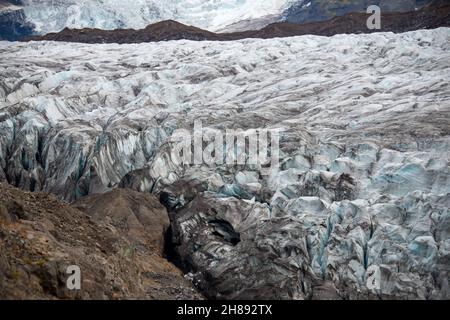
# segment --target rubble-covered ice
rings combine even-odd
[[[450,28],[400,34],[340,35],[329,38],[310,36],[265,40],[244,40],[232,42],[200,42],[182,41],[132,45],[95,45],[37,42],[14,44],[0,41],[0,179],[25,189],[47,191],[69,200],[119,187],[128,187],[144,192],[160,193],[161,201],[170,209],[173,226],[173,243],[184,267],[191,272],[199,286],[209,297],[228,298],[449,298],[450,240]],[[195,121],[201,121],[204,128],[227,129],[281,128],[280,167],[264,175],[257,166],[181,166],[171,157],[172,139],[177,128],[192,130]]]

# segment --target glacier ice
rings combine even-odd
[[[400,34],[340,35],[329,38],[310,36],[264,40],[252,39],[229,42],[202,42],[180,41],[132,45],[95,45],[44,42],[14,43],[0,42],[0,178],[25,189],[50,192],[70,201],[91,193],[99,193],[118,187],[128,187],[139,191],[159,193],[162,201],[171,211],[174,244],[185,268],[191,272],[206,296],[218,298],[405,298],[428,299],[449,298],[450,232],[450,28]],[[191,130],[196,120],[201,120],[205,128],[221,129],[282,128],[280,168],[265,176],[254,166],[180,166],[171,157],[174,131],[181,128]],[[368,274],[376,266],[381,283],[377,290],[367,286]]]
[[[281,14],[293,0],[266,0],[257,2],[249,0],[227,0],[223,1],[209,0],[135,0],[131,1],[115,0],[28,0],[23,0],[24,9],[27,19],[35,25],[35,30],[39,33],[59,32],[66,27],[73,28],[88,28],[111,29],[126,28],[141,29],[152,23],[170,19],[213,31],[225,28],[229,25],[243,20],[260,18],[270,15]]]

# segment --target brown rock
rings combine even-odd
[[[145,195],[140,196],[128,191],[113,192],[103,196],[96,196],[82,200],[86,208],[93,208],[94,212],[91,216],[46,194],[24,192],[5,184],[0,184],[0,299],[197,299],[202,298],[179,270],[165,259],[161,253],[161,241],[168,224],[165,212],[153,197]],[[68,279],[67,266],[76,265],[81,268],[81,290],[70,291],[66,285]],[[161,233],[145,235],[147,231]]]

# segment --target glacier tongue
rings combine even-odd
[[[25,189],[51,192],[69,201],[87,194],[103,192],[116,187],[128,187],[144,192],[157,192],[172,214],[174,244],[186,270],[197,270],[194,276],[200,288],[210,297],[223,298],[449,298],[450,220],[450,28],[401,34],[341,35],[329,38],[309,36],[280,39],[227,42],[199,42],[183,41],[133,45],[92,45],[44,42],[18,43],[0,42],[0,178]],[[263,175],[253,166],[180,166],[171,157],[173,133],[180,128],[191,130],[195,120],[201,120],[204,128],[228,129],[281,128],[281,166],[269,175]],[[367,284],[373,275],[379,276],[379,287],[374,288]]]

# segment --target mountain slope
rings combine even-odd
[[[127,190],[118,190],[111,194],[107,194],[95,198],[105,205],[110,197],[114,197],[116,206],[115,216],[111,215],[111,208],[90,206],[91,198],[84,199],[82,203],[83,212],[46,194],[23,192],[0,182],[0,299],[197,299],[202,298],[189,282],[184,279],[182,273],[162,257],[160,242],[164,240],[163,229],[168,229],[168,214],[154,197]],[[81,290],[70,291],[66,286],[68,276],[65,269],[76,264],[81,270]],[[154,231],[152,234],[138,232],[141,228]],[[141,219],[136,224],[136,215]]]
[[[336,0],[300,0],[290,6],[284,14],[284,21],[292,23],[304,23],[328,20],[337,17],[350,13],[360,13],[365,12],[370,5],[378,5],[381,9],[381,13],[400,12],[409,12],[417,10],[430,5],[438,6],[441,5],[448,5],[448,1],[444,0],[398,0],[394,1],[386,0],[352,0],[348,1]]]
[[[249,0],[225,0],[221,1],[211,0],[186,0],[182,1],[174,0],[146,0],[130,1],[108,0],[68,0],[60,1],[38,0],[22,0],[27,18],[36,25],[36,31],[41,34],[60,31],[66,27],[73,28],[93,28],[106,29],[129,28],[140,29],[152,23],[171,19],[210,30],[217,30],[240,20],[259,18],[271,14],[279,14],[286,9],[287,0],[265,0],[256,2]]]
[[[233,33],[214,33],[191,26],[187,26],[175,21],[164,21],[149,26],[141,30],[121,30],[77,29],[65,29],[58,33],[51,33],[44,36],[37,36],[24,39],[25,41],[36,40],[60,41],[90,43],[136,43],[175,40],[198,40],[225,41],[249,38],[264,38],[287,37],[303,35],[317,35],[330,36],[345,33],[370,33],[383,31],[396,32],[404,32],[422,29],[431,29],[441,27],[450,26],[450,6],[441,6],[439,7],[428,7],[417,11],[402,13],[386,13],[382,15],[383,23],[381,30],[368,30],[366,24],[368,15],[364,13],[353,13],[322,22],[316,22],[303,24],[279,23],[272,24],[259,30]]]

